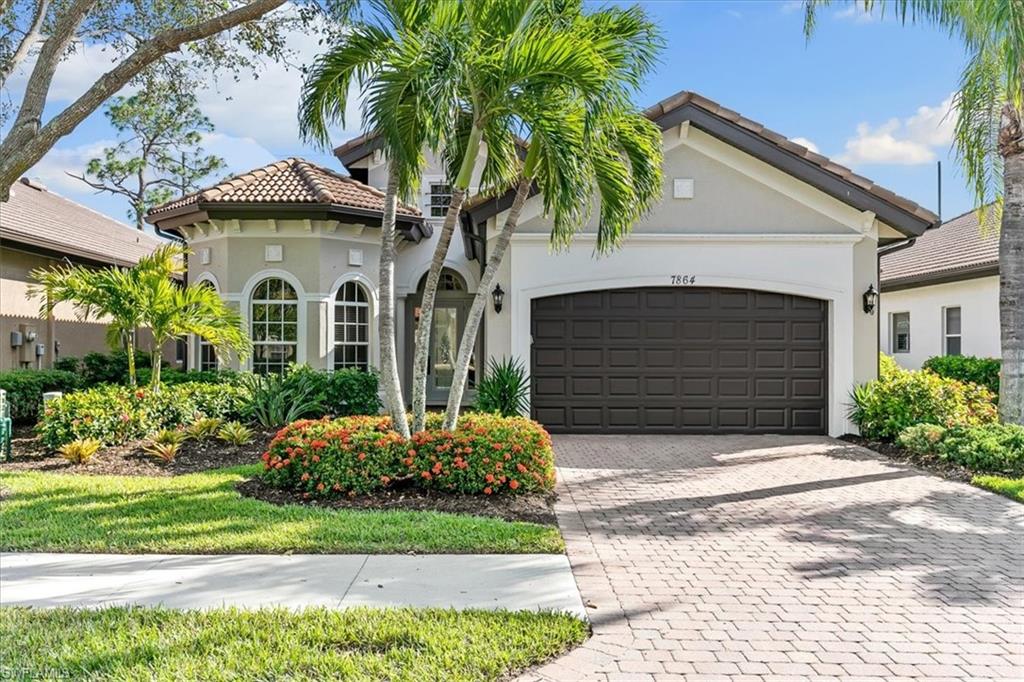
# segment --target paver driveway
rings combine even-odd
[[[562,485],[558,512],[575,576],[594,623],[594,636],[585,646],[524,677],[532,680],[640,679],[800,680],[804,679],[881,680],[1024,680],[1024,507],[999,496],[900,465],[867,450],[828,438],[697,436],[556,436],[555,449]]]

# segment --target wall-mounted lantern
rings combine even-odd
[[[499,282],[492,291],[493,304],[495,313],[500,313],[503,307],[503,303],[505,294]]]
[[[863,295],[863,311],[868,314],[873,314],[876,308],[878,300],[878,293],[873,283],[871,283]]]

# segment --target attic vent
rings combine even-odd
[[[37,180],[31,179],[27,177],[21,177],[20,181],[24,186],[30,187],[39,191],[48,191],[47,187],[43,184]]]

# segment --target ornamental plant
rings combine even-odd
[[[439,428],[443,415],[429,415],[426,429],[406,440],[394,429],[389,417],[369,416],[297,421],[278,432],[263,457],[264,467],[263,480],[272,486],[299,491],[307,497],[337,494],[365,494],[401,485],[465,494],[521,493],[551,489],[554,484],[554,466],[550,437],[538,423],[521,417],[506,418],[497,415],[469,414],[454,433]]]
[[[962,382],[979,384],[989,389],[994,395],[998,396],[999,390],[1001,363],[1000,359],[969,356],[935,356],[924,362],[922,368],[930,370],[940,376],[957,380]]]
[[[939,457],[952,461],[976,472],[998,473],[1015,477],[1024,476],[1024,425],[991,423],[981,426],[955,428],[950,430],[939,446]]]

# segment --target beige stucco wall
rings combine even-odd
[[[912,369],[920,368],[924,361],[931,357],[943,354],[943,310],[948,307],[961,307],[962,354],[983,357],[1001,357],[999,305],[999,276],[989,276],[967,280],[894,291],[883,292],[880,298],[881,321],[880,336],[882,349],[893,356],[900,365]],[[910,312],[911,337],[909,353],[893,353],[891,325],[892,313]]]

